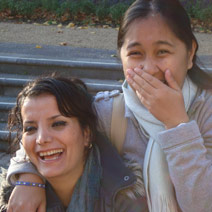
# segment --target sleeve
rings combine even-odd
[[[110,91],[100,92],[96,94],[94,102],[94,107],[96,111],[98,119],[98,127],[99,131],[105,135],[106,135],[106,137],[110,139],[111,135],[111,122],[113,106],[113,97],[119,94],[119,91],[115,91],[117,90],[109,92]]]
[[[10,159],[10,165],[8,169],[7,176],[7,181],[12,185],[14,185],[17,180],[17,178],[18,174],[25,173],[30,173],[35,174],[43,178],[36,169],[32,163],[27,160],[26,159],[26,154],[22,145],[21,146],[21,147],[18,151],[17,149],[16,156]]]
[[[158,141],[166,156],[168,164],[171,179],[174,185],[176,193],[177,200],[179,205],[183,212],[205,212],[212,211],[212,106],[211,102],[206,111],[204,108],[199,114],[198,123],[194,120],[188,123],[182,124],[178,127],[161,132],[158,135]]]

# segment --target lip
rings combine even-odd
[[[65,150],[61,148],[53,148],[55,149],[51,149],[39,151],[38,150],[37,155],[38,159],[43,163],[48,163],[57,162],[63,158]]]

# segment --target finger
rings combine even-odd
[[[177,90],[181,90],[181,89],[176,81],[173,76],[170,70],[168,68],[165,72],[165,78],[167,83],[169,87],[173,89],[179,91]]]
[[[133,69],[134,72],[140,76],[142,75],[143,71],[141,68],[137,67]]]
[[[151,95],[152,95],[152,93],[151,89],[155,89],[153,88],[146,82],[142,79],[139,80],[139,82],[138,84],[135,80],[135,78],[132,78],[129,76],[128,75],[126,79],[128,83],[134,91],[138,91],[141,95],[146,97],[146,98]]]
[[[45,212],[46,210],[46,205],[45,204],[41,204],[37,210],[37,212]]]
[[[9,205],[7,209],[7,212],[13,212],[13,210],[11,206]]]
[[[152,94],[154,93],[155,88],[144,79],[131,70],[130,69],[127,73],[127,80],[128,82],[134,90],[136,90],[140,91],[140,89],[142,89],[146,91],[147,93]]]
[[[144,93],[144,95],[141,95],[141,93],[137,91],[136,90],[136,94],[139,99],[144,106],[148,109],[149,108],[149,104],[148,97],[146,97]]]
[[[145,80],[147,82],[153,87],[157,89],[164,87],[164,83],[160,80],[153,76],[143,71],[142,70],[140,77],[141,75],[141,78]]]

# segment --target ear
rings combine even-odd
[[[190,51],[188,53],[188,69],[191,69],[193,65],[193,59],[196,52],[197,45],[195,41],[193,39],[192,41],[192,47]]]
[[[91,134],[90,128],[88,126],[84,129],[83,129],[84,143],[84,144],[87,148],[90,144],[90,140]]]

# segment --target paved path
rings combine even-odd
[[[29,44],[41,45],[51,45],[58,46],[62,44],[67,44],[67,46],[92,48],[112,50],[116,50],[116,43],[118,30],[114,28],[94,28],[90,27],[85,29],[75,28],[66,28],[65,26],[61,28],[55,25],[48,26],[31,24],[24,24],[4,23],[0,23],[0,43],[5,43],[9,42]],[[199,55],[212,55],[212,34],[200,33],[195,33],[200,45],[199,51]]]

